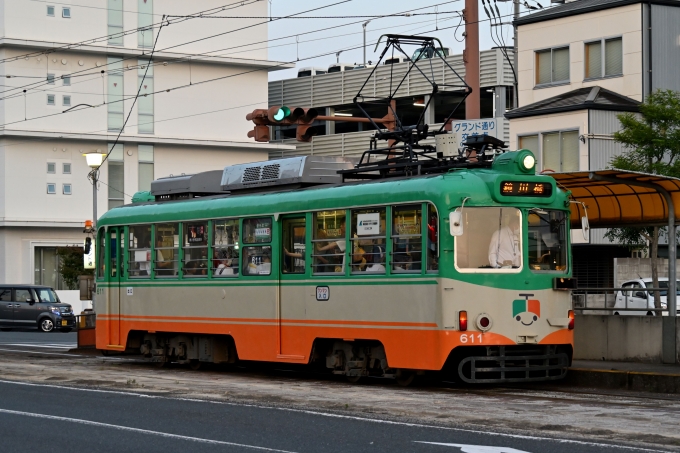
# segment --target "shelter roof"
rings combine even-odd
[[[639,111],[639,102],[633,99],[598,86],[590,87],[580,88],[564,93],[509,111],[504,115],[510,119],[558,113],[581,110],[602,110],[625,111],[635,112]]]
[[[562,189],[572,191],[572,200],[584,203],[586,207],[590,226],[594,228],[607,228],[627,226],[649,226],[654,225],[663,226],[668,225],[669,210],[664,197],[655,187],[643,187],[635,184],[651,184],[662,187],[670,194],[675,211],[676,223],[680,220],[680,178],[613,169],[607,170],[558,173],[546,173],[554,178]],[[572,214],[571,219],[572,227],[580,227],[584,211],[581,203],[572,203],[571,208]]]

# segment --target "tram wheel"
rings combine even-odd
[[[203,362],[194,359],[190,361],[189,366],[191,370],[197,371],[203,368]]]
[[[357,383],[361,380],[362,376],[361,375],[357,375],[349,376],[351,375],[346,375],[346,378],[348,382],[353,384]]]
[[[396,374],[395,380],[398,385],[402,387],[406,387],[412,384],[416,376],[416,372],[414,371],[399,369]]]

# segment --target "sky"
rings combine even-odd
[[[458,13],[464,8],[464,0],[451,1],[441,0],[377,0],[373,1],[361,0],[308,0],[303,2],[298,0],[268,0],[270,4],[270,16],[275,17],[287,16],[316,8],[325,7],[299,16],[377,16],[405,12],[415,13],[410,17],[392,17],[372,19],[367,27],[367,60],[376,61],[384,46],[380,46],[377,53],[373,52],[378,38],[383,34],[420,34],[439,38],[444,46],[451,48],[453,54],[461,54],[464,48],[463,37],[464,26],[457,27],[461,19]],[[311,66],[325,68],[336,61],[336,52],[344,50],[339,57],[341,63],[363,63],[363,23],[370,18],[324,18],[320,19],[287,19],[273,20],[269,25],[269,60],[296,62],[296,69],[274,71],[269,74],[270,81],[296,77],[298,68]],[[491,28],[480,0],[479,9],[480,29],[480,50],[490,49],[499,45],[501,32],[505,45],[513,46],[512,13],[512,2],[502,0],[497,3],[503,22],[509,24]],[[525,15],[528,10],[522,5],[520,14]],[[536,0],[531,0],[532,6],[536,6]],[[420,13],[431,13],[428,15],[414,15]],[[491,37],[492,28],[496,42]],[[550,6],[546,0],[543,6]]]

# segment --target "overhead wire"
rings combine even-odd
[[[312,33],[329,30],[334,28],[338,28],[362,22],[362,21],[347,23],[331,27],[327,27],[309,32],[299,33],[296,35],[290,35],[286,37],[246,44],[197,54],[166,60],[158,64],[174,64],[180,62],[188,61],[193,58],[200,56],[204,56],[213,53],[236,48],[245,47],[261,43],[269,42],[276,40],[285,39]],[[90,71],[90,69],[79,71],[70,74],[71,78],[87,76],[95,73],[85,71]],[[406,11],[415,11],[435,6],[458,2],[459,0],[452,0],[435,5],[431,5],[424,7],[416,8]],[[24,88],[32,85],[36,88],[49,84],[45,82],[41,84],[37,83],[16,87],[16,89]],[[18,93],[0,98],[0,100],[9,99],[13,97],[17,97],[22,95],[22,93]],[[212,35],[206,38],[211,38],[217,36],[235,32],[240,30],[232,30],[216,35]],[[136,59],[140,56],[136,56],[114,61],[116,63],[132,59]],[[376,19],[390,17],[389,15],[379,15],[373,17]],[[296,14],[303,14],[314,10],[307,10]],[[168,48],[157,50],[159,52],[169,49]],[[335,4],[324,6],[324,8],[336,5]],[[110,65],[108,63],[96,69]],[[98,74],[103,73],[103,69],[96,73]],[[1,94],[11,90],[4,90]],[[184,45],[188,43],[183,43],[179,45]]]
[[[292,60],[288,62],[279,62],[273,65],[262,68],[257,68],[239,73],[226,75],[189,84],[180,85],[166,89],[158,90],[147,94],[152,95],[175,91],[181,89],[204,84],[248,74],[264,70],[268,71],[298,61],[302,61],[317,58],[324,56],[334,55],[337,50],[332,51],[297,60]],[[0,127],[4,127],[8,125],[50,117],[58,115],[80,111],[86,109],[74,109],[67,112],[61,112],[44,115],[28,119],[5,123]],[[363,44],[353,47],[345,48],[342,50],[353,50],[363,48]],[[110,102],[111,103],[124,102],[133,97],[125,97],[119,100]],[[97,108],[108,103],[103,103],[86,108]],[[453,25],[449,27],[439,28],[439,30],[443,30],[457,27]],[[488,20],[479,20],[475,23],[485,22]],[[430,30],[422,33],[428,33],[435,30]],[[513,14],[509,14],[505,16],[510,16]]]

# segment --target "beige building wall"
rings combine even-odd
[[[588,133],[588,112],[585,110],[580,111],[513,119],[510,122],[510,145],[509,149],[519,149],[519,136],[560,131],[578,130],[580,135]],[[587,170],[589,165],[588,146],[579,141],[579,170]],[[542,163],[543,159],[540,148],[536,153],[537,163],[537,171],[543,170]]]
[[[637,4],[520,26],[518,30],[518,67],[519,103],[520,107],[575,89],[597,85],[642,102],[642,18],[641,5]],[[584,42],[618,36],[622,36],[623,56],[623,76],[585,81]],[[536,76],[535,51],[548,48],[565,46],[569,44],[570,54],[570,83],[556,86],[539,88],[535,87]]]

